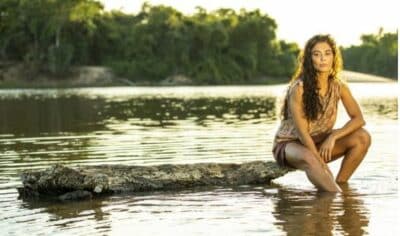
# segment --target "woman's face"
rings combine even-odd
[[[313,47],[311,51],[311,55],[313,63],[313,65],[317,72],[322,73],[328,73],[332,70],[333,60],[334,56],[333,51],[329,44],[325,42],[319,42]]]

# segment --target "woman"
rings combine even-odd
[[[299,57],[298,67],[290,83],[282,110],[283,118],[275,137],[273,151],[274,157],[279,165],[297,169],[304,170],[309,180],[321,191],[342,192],[338,184],[347,182],[366,154],[370,145],[370,134],[362,128],[365,124],[359,105],[353,97],[347,85],[338,79],[338,73],[342,67],[342,61],[340,52],[334,40],[328,35],[316,35],[307,42],[305,48]],[[337,114],[337,107],[339,100],[341,100],[350,119],[341,129],[333,129]],[[335,179],[327,164],[335,160],[344,156],[340,169]]]

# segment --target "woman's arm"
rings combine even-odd
[[[299,135],[299,138],[303,145],[309,149],[314,155],[321,165],[334,180],[334,178],[332,173],[325,162],[324,162],[315,145],[308,130],[308,122],[304,112],[303,105],[303,87],[301,82],[297,86],[293,87],[293,90],[289,98],[289,108],[291,111],[295,126]]]
[[[342,128],[334,130],[330,135],[323,143],[319,149],[321,157],[326,161],[330,161],[332,152],[336,141],[337,140],[351,133],[365,125],[365,122],[360,108],[357,102],[352,95],[350,90],[346,84],[342,84],[340,92],[341,99],[345,109],[350,118],[350,119]]]
[[[304,112],[303,105],[303,88],[302,83],[298,83],[297,85],[293,87],[291,92],[289,96],[289,108],[293,117],[293,120],[299,136],[299,138],[303,145],[309,149],[315,156],[320,157],[319,153],[309,133],[308,128],[308,122]]]
[[[361,110],[357,102],[352,95],[350,90],[346,84],[342,84],[341,87],[340,94],[342,102],[346,111],[350,118],[350,119],[342,128],[334,130],[331,135],[336,140],[349,134],[365,125],[365,121],[362,114]]]

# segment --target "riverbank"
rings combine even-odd
[[[32,76],[25,67],[21,64],[8,65],[3,63],[4,64],[0,64],[0,88],[64,88],[87,87],[101,87],[124,86],[175,86],[196,85],[193,80],[183,75],[170,76],[159,82],[154,82],[146,80],[131,81],[125,78],[121,78],[115,75],[110,68],[99,66],[87,66],[73,67],[68,74],[62,76],[56,76],[43,73],[37,73],[36,75]],[[397,82],[397,80],[378,76],[349,71],[342,71],[342,78],[349,82]],[[236,85],[267,85],[287,83],[290,78],[280,78],[263,76],[263,77],[255,78],[243,84],[233,84]]]
[[[0,88],[54,88],[61,87],[59,88],[78,87],[104,87],[113,86],[132,85],[130,81],[117,78],[110,68],[98,66],[88,66],[72,67],[69,72],[60,76],[52,75],[48,73],[41,72],[37,72],[33,74],[22,64],[12,64],[0,63]]]

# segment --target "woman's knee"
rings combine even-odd
[[[363,128],[362,128],[357,131],[357,140],[358,144],[368,149],[371,144],[371,136],[368,131]]]

